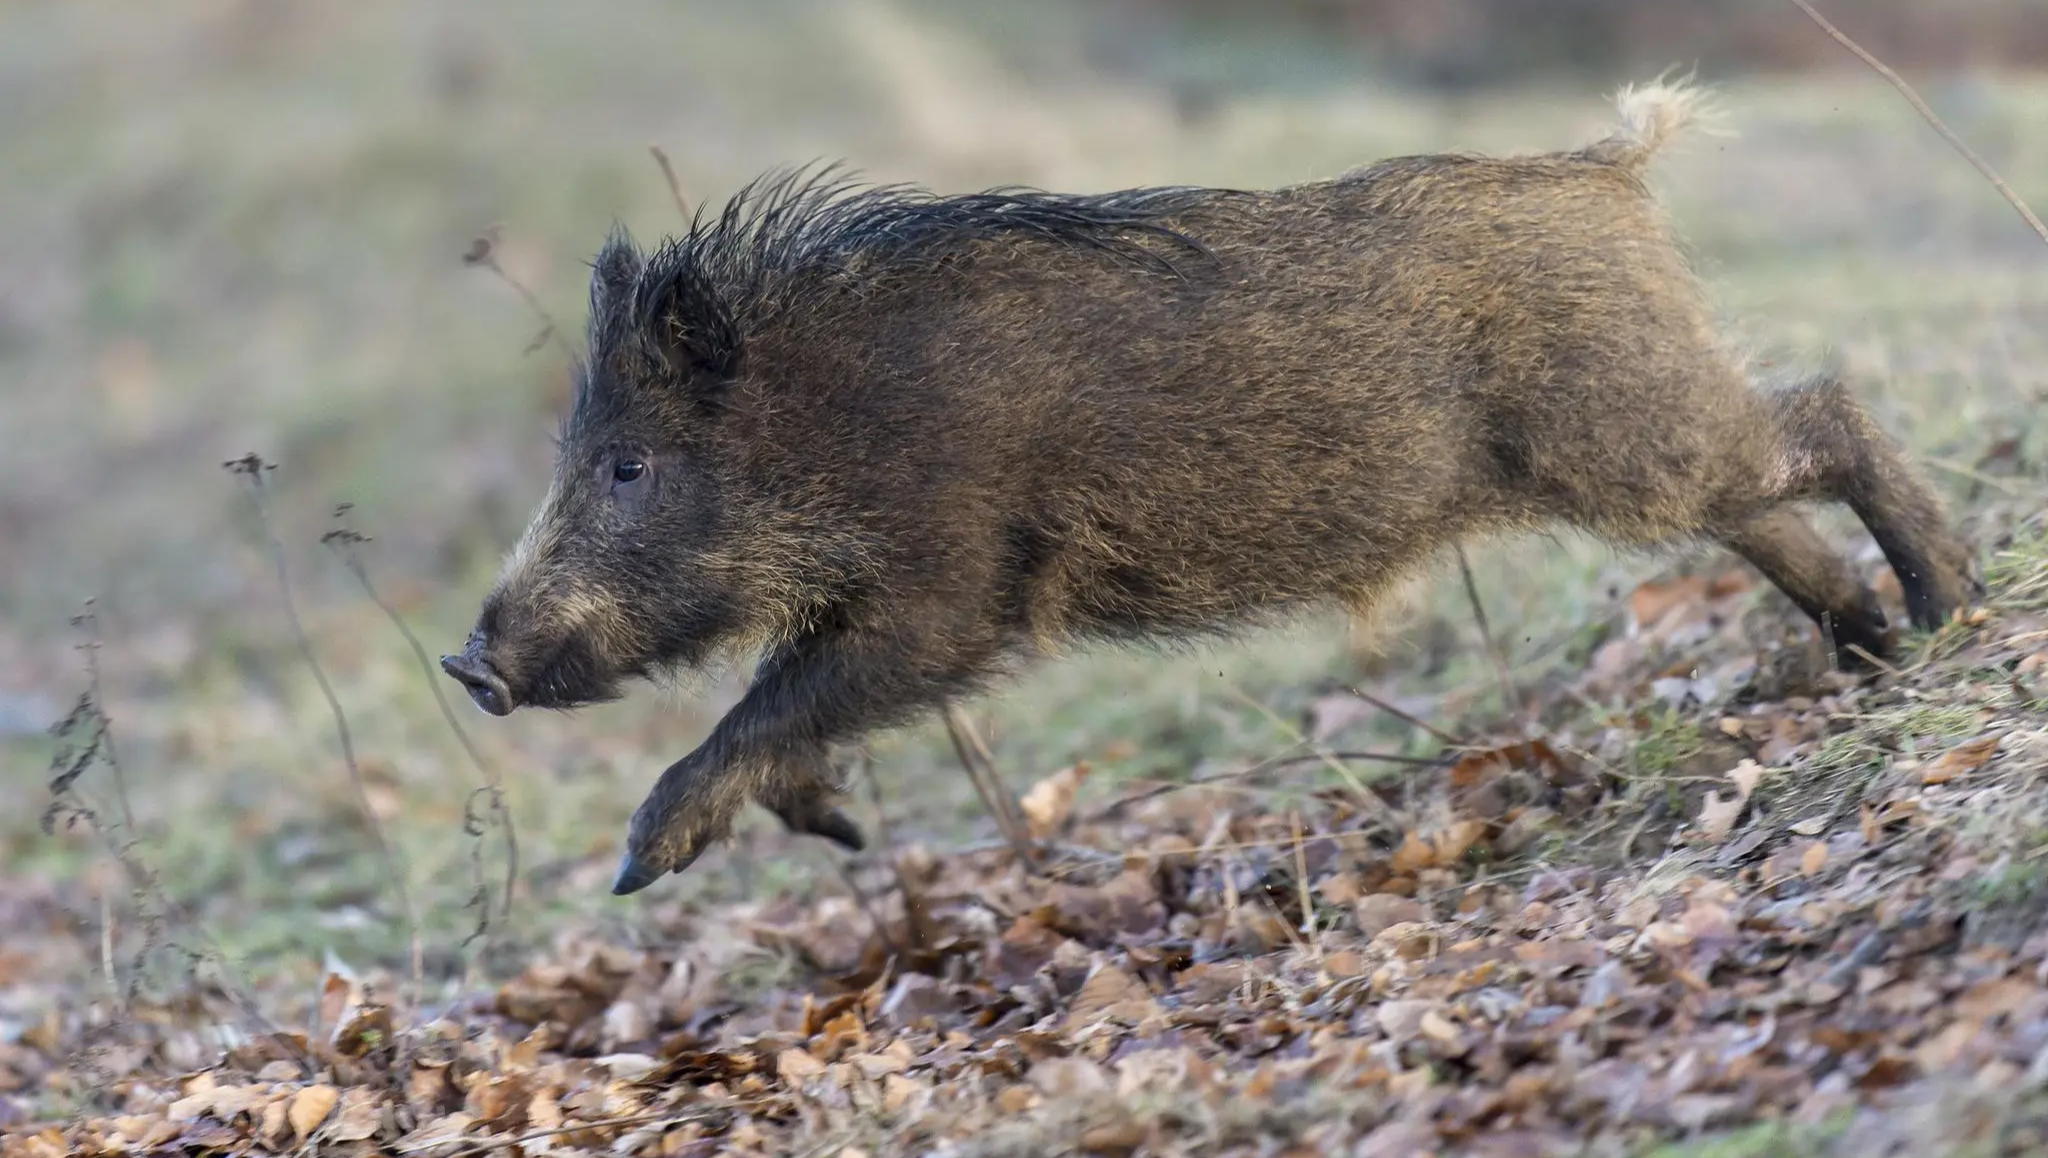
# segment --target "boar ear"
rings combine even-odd
[[[591,295],[591,314],[599,318],[611,316],[623,306],[631,302],[634,290],[642,275],[644,263],[639,249],[623,226],[615,224],[598,255],[592,264]]]
[[[693,262],[658,259],[640,285],[640,327],[647,347],[661,356],[674,371],[700,384],[722,386],[738,375],[744,358],[740,335],[727,302]]]

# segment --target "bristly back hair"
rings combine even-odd
[[[724,374],[736,373],[742,335],[755,322],[830,284],[831,275],[856,268],[879,275],[942,260],[974,243],[997,240],[1041,243],[1094,251],[1171,278],[1184,275],[1175,258],[1202,260],[1211,255],[1200,240],[1172,224],[1173,218],[1189,210],[1250,196],[1235,190],[1186,186],[1143,187],[1096,194],[1059,194],[1014,185],[944,197],[907,184],[863,184],[834,163],[769,172],[741,189],[713,216],[700,206],[683,237],[667,239],[647,259],[630,295],[611,295],[605,317],[591,317],[593,347],[630,329],[651,334],[661,325],[685,331],[700,366]],[[615,231],[605,250],[633,244],[621,231]]]

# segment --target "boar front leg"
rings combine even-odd
[[[641,890],[667,873],[683,871],[710,845],[727,836],[741,807],[751,796],[802,822],[838,827],[821,816],[818,771],[831,745],[905,720],[973,687],[993,669],[1001,648],[996,640],[970,632],[963,637],[932,628],[913,636],[842,627],[809,635],[777,650],[762,666],[743,697],[697,749],[666,769],[634,815],[612,892],[621,896]]]

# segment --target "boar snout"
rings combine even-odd
[[[515,703],[506,682],[483,655],[477,642],[473,640],[461,655],[443,655],[440,664],[446,673],[461,683],[479,708],[494,716],[506,716],[514,709]]]

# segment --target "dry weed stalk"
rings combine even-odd
[[[1496,669],[1503,698],[1503,711],[1510,715],[1526,715],[1526,709],[1520,700],[1514,684],[1507,652],[1493,633],[1482,603],[1466,551],[1460,544],[1457,553],[1463,583],[1483,643]],[[1525,723],[1533,728],[1533,721],[1525,719]]]
[[[677,207],[680,216],[686,226],[690,224],[693,217],[672,164],[665,151],[659,145],[649,144],[649,151],[659,167]]]
[[[1035,871],[1038,867],[1037,851],[1014,798],[1004,783],[989,749],[965,711],[949,704],[944,713],[945,724],[953,747],[975,790],[994,819],[1001,833],[1028,871]]]
[[[473,240],[470,248],[461,256],[465,264],[487,269],[513,289],[544,326],[528,343],[522,353],[530,355],[552,340],[563,355],[573,361],[575,356],[552,315],[530,289],[504,269],[497,259],[496,253],[500,240],[500,228],[494,224]]]
[[[87,599],[84,611],[70,622],[87,636],[78,646],[85,656],[87,687],[69,713],[48,730],[58,745],[51,759],[50,801],[40,820],[44,834],[53,834],[60,823],[67,829],[81,823],[90,826],[128,882],[143,938],[129,961],[129,977],[121,982],[115,953],[115,911],[111,883],[100,891],[101,962],[118,1015],[108,1029],[123,1026],[139,993],[147,960],[162,948],[176,953],[196,977],[210,967],[218,988],[252,1031],[273,1036],[309,1067],[312,1059],[260,1011],[251,989],[224,951],[171,895],[160,874],[145,858],[126,786],[126,771],[117,754],[111,719],[106,711],[98,654],[102,646],[94,602]],[[95,764],[105,766],[116,789],[118,818],[111,821],[83,795],[81,779]],[[181,923],[197,945],[184,944],[173,931]]]
[[[347,717],[315,653],[295,606],[284,543],[276,532],[264,491],[264,475],[276,467],[252,452],[222,464],[225,469],[248,480],[260,527],[268,542],[285,615],[298,648],[332,714],[345,767],[390,886],[400,905],[410,944],[410,1009],[418,1011],[424,994],[424,962],[420,923],[402,860],[390,841],[371,801],[366,782],[356,757]]]
[[[1352,770],[1333,754],[1320,749],[1310,737],[1265,704],[1234,685],[1226,685],[1226,691],[1239,701],[1261,715],[1277,729],[1289,735],[1294,747],[1309,747],[1313,750],[1302,762],[1319,762],[1339,776],[1362,803],[1377,810],[1384,810],[1384,802],[1365,785]]]
[[[476,887],[471,906],[477,910],[477,924],[463,944],[482,938],[487,955],[492,914],[482,861],[485,826],[494,824],[503,835],[505,863],[498,908],[499,919],[509,919],[519,868],[519,849],[515,825],[508,806],[502,777],[483,757],[460,724],[445,695],[435,667],[422,644],[396,608],[381,596],[355,547],[369,539],[344,524],[322,536],[322,541],[338,556],[369,599],[386,617],[406,641],[444,720],[481,779],[483,785],[471,793],[464,806],[464,831],[471,839],[471,865]],[[474,804],[480,795],[488,802],[488,818],[476,816]],[[334,513],[338,520],[345,518],[352,505],[340,504]]]
[[[1445,731],[1437,726],[1355,686],[1346,686],[1344,690],[1350,695],[1401,721],[1426,732],[1451,748],[1470,748],[1472,744]]]
[[[1922,118],[1955,150],[1974,167],[2012,207],[2043,242],[2048,244],[2048,227],[1990,165],[1940,118],[1912,86],[1895,71],[1833,24],[1807,0],[1790,0],[1797,7],[1829,36],[1853,54],[1897,90]]]

